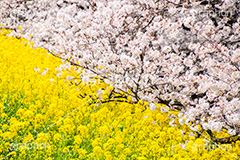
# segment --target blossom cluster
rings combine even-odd
[[[106,103],[94,102],[89,96],[96,96],[97,89],[102,88],[102,92],[109,94],[109,85],[105,83],[90,85],[84,85],[82,82],[78,85],[79,93],[74,85],[69,86],[69,81],[65,81],[68,76],[76,76],[73,68],[61,67],[65,64],[50,54],[48,54],[46,50],[38,48],[36,50],[27,45],[27,41],[22,38],[18,39],[6,36],[8,31],[4,30],[0,32],[0,64],[1,68],[0,73],[0,159],[104,159],[108,160],[117,159],[160,159],[164,160],[169,159],[224,159],[228,160],[240,158],[240,146],[238,142],[227,150],[217,147],[213,149],[209,149],[201,147],[206,145],[206,141],[203,138],[195,139],[194,135],[187,125],[181,125],[176,121],[177,127],[171,127],[169,124],[168,112],[163,112],[158,107],[154,113],[149,109],[142,111],[148,103],[141,101],[136,104],[113,102]],[[84,93],[88,93],[88,96],[77,98],[78,94],[85,95]],[[56,75],[61,68],[62,71],[61,78]],[[217,135],[220,136],[226,136],[227,132]],[[71,79],[71,83],[77,81],[77,79]],[[177,114],[177,112],[171,112],[172,115]],[[105,98],[103,93],[101,98]]]
[[[11,35],[23,37],[33,42],[36,47],[43,47],[65,59],[77,64],[83,68],[81,74],[77,77],[88,83],[91,77],[98,76],[102,78],[116,90],[128,94],[136,102],[141,99],[150,102],[150,107],[154,110],[157,103],[165,103],[172,109],[180,109],[179,122],[190,125],[194,131],[199,130],[199,125],[205,130],[215,131],[219,132],[226,128],[231,135],[238,135],[240,131],[240,53],[240,15],[239,11],[240,5],[239,0],[225,0],[219,1],[205,0],[191,1],[169,0],[91,0],[55,0],[49,1],[45,0],[33,1],[18,0],[18,1],[5,0],[0,2],[0,21],[4,27],[11,28],[15,30]],[[75,77],[67,77],[70,79]]]

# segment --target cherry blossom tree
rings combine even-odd
[[[149,108],[156,110],[156,103],[165,103],[171,110],[178,109],[179,113],[178,117],[181,124],[189,124],[190,128],[200,136],[203,131],[207,131],[214,141],[223,143],[230,142],[231,137],[215,138],[212,131],[221,131],[226,128],[231,136],[237,136],[234,141],[239,140],[240,128],[240,18],[240,2],[236,0],[119,0],[49,0],[5,0],[0,2],[0,22],[3,27],[15,30],[10,35],[27,38],[38,47],[46,48],[51,53],[67,62],[64,67],[71,65],[79,66],[83,71],[80,77],[83,82],[90,82],[91,78],[97,76],[113,86],[112,93],[124,93],[132,98],[133,102],[137,102],[141,99],[150,103]],[[19,25],[23,29],[18,29]]]

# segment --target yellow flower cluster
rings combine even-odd
[[[0,137],[0,159],[104,159],[137,159],[141,160],[148,159],[233,159],[240,158],[240,151],[239,142],[226,147],[221,145],[207,145],[203,138],[194,139],[191,135],[188,126],[181,126],[176,122],[177,126],[172,128],[169,124],[170,120],[168,117],[169,113],[163,113],[159,110],[154,112],[148,109],[143,110],[147,104],[141,101],[137,104],[133,104],[122,102],[117,102],[101,103],[95,99],[89,97],[97,97],[97,90],[101,88],[106,93],[102,97],[107,96],[111,87],[104,83],[100,83],[92,85],[79,84],[76,89],[75,85],[70,85],[69,81],[65,80],[67,76],[75,76],[79,74],[73,69],[67,69],[58,77],[56,68],[62,64],[62,61],[49,54],[43,49],[32,49],[23,38],[18,39],[6,36],[8,30],[2,30],[0,38]],[[76,80],[72,79],[71,84],[79,83]]]

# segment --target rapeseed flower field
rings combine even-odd
[[[21,38],[7,37],[8,31],[3,28],[0,32],[0,159],[100,159],[105,160],[118,159],[137,159],[141,160],[148,159],[224,159],[235,159],[240,158],[240,151],[239,140],[236,144],[219,145],[208,143],[203,139],[209,139],[208,135],[203,133],[203,136],[197,139],[187,125],[180,125],[176,120],[174,128],[169,124],[172,119],[168,118],[179,113],[176,112],[162,112],[160,108],[165,106],[158,104],[159,108],[155,111],[151,111],[149,108],[145,109],[148,103],[140,101],[136,104],[132,104],[129,97],[129,103],[125,102],[114,102],[102,103],[98,98],[97,92],[100,87],[103,91],[102,100],[108,95],[112,88],[103,82],[90,85],[81,83],[81,81],[77,79],[66,80],[69,75],[73,77],[82,72],[75,69],[71,65],[67,68],[62,68],[63,73],[59,76],[58,70],[64,62],[48,53],[45,49],[38,48],[34,50],[31,46],[32,44]],[[225,132],[220,132],[218,137],[224,137]]]

